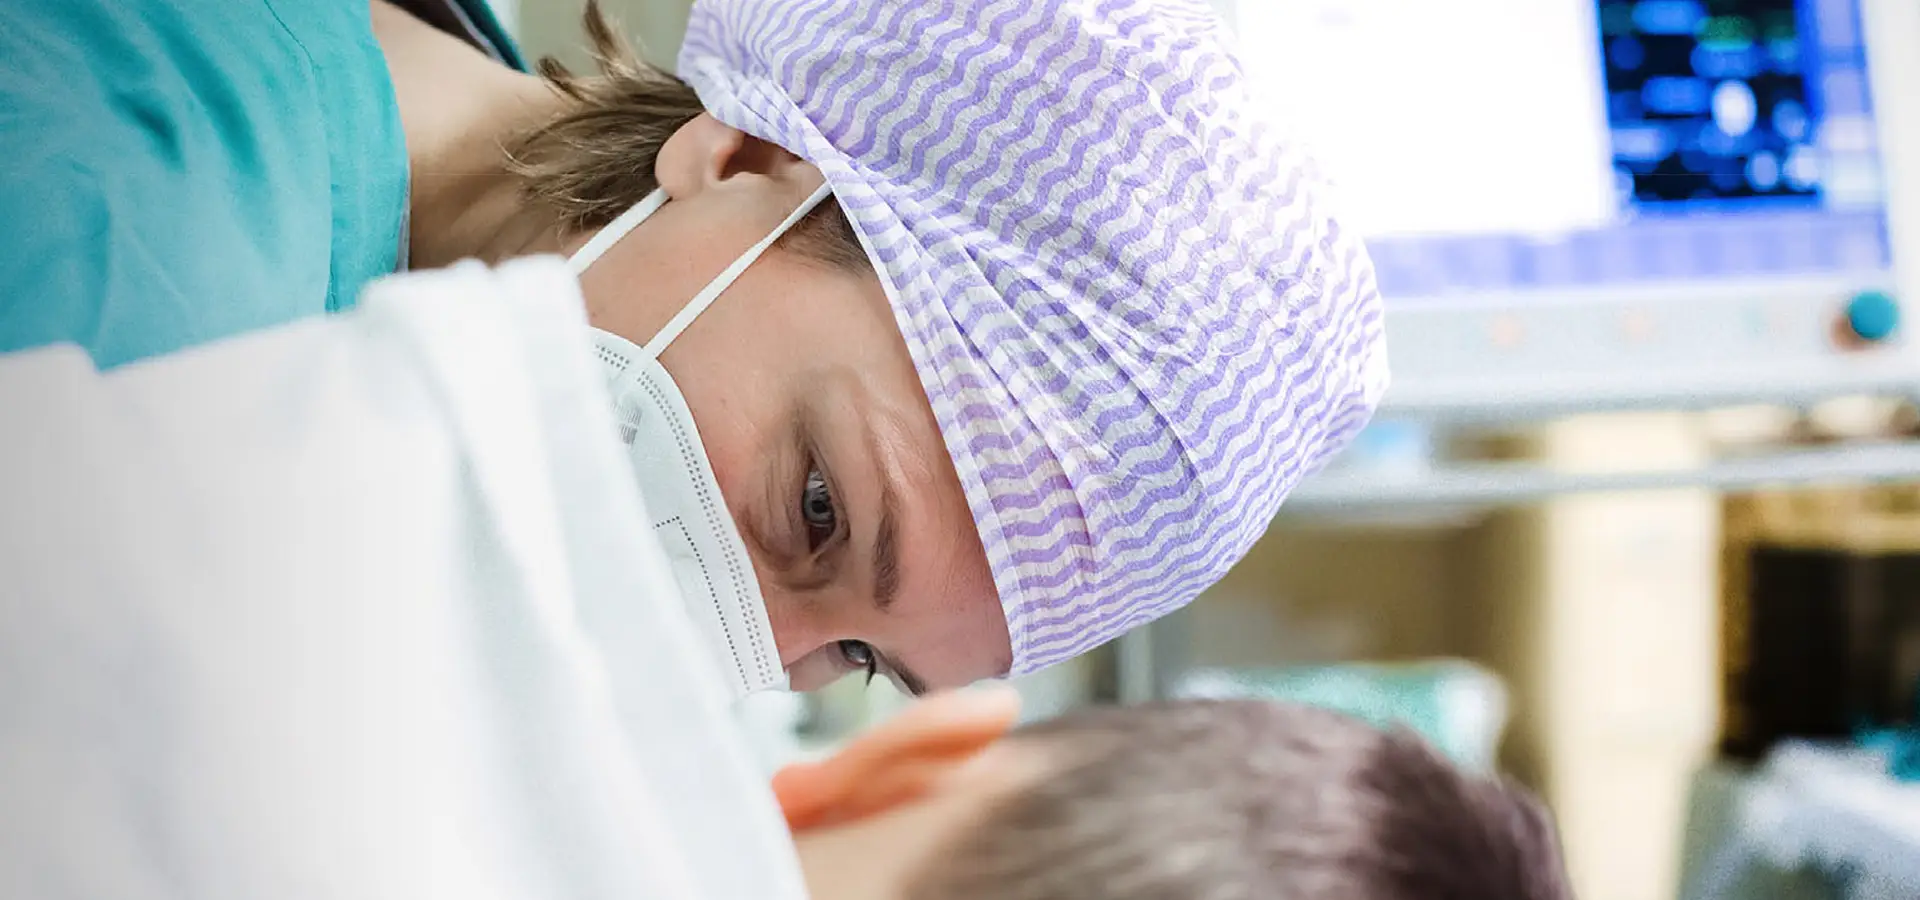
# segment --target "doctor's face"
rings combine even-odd
[[[728,506],[754,562],[780,653],[795,690],[812,690],[850,673],[874,673],[914,691],[954,686],[1005,673],[1012,659],[1005,622],[965,497],[885,294],[872,272],[822,262],[780,244],[759,259],[664,351],[660,360],[685,395]],[[822,181],[817,169],[703,116],[677,133],[661,154],[657,172],[672,201],[601,258],[581,279],[593,325],[642,345],[711,279],[772,230]]]

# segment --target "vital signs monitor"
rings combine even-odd
[[[1387,302],[1395,384],[1387,412],[1430,414],[1508,408],[1558,409],[1823,394],[1920,382],[1920,366],[1906,347],[1894,269],[1898,243],[1891,176],[1920,177],[1920,146],[1892,154],[1880,90],[1910,105],[1920,89],[1912,42],[1877,43],[1862,12],[1870,0],[1243,0],[1229,6],[1248,67],[1313,144],[1336,185],[1347,221],[1366,231]]]

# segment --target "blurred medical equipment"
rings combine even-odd
[[[722,496],[689,408],[673,378],[659,362],[659,355],[781,236],[828,197],[830,192],[824,183],[781,223],[703,287],[642,347],[595,328],[595,348],[607,375],[619,430],[656,534],[667,553],[691,616],[724,666],[734,697],[787,686],[786,675],[750,556]],[[665,189],[658,189],[598,232],[568,261],[575,274],[581,273],[668,201]]]
[[[1683,900],[1785,900],[1814,892],[1792,891],[1780,874],[1807,871],[1827,882],[1817,894],[1847,900],[1909,900],[1920,892],[1920,784],[1901,784],[1888,775],[1886,751],[1797,742],[1779,745],[1754,772],[1714,771],[1713,782],[1697,790],[1694,805],[1696,860],[1686,874]]]
[[[1861,733],[1881,733],[1900,746],[1900,727],[1920,727],[1920,490],[1883,488],[1758,495],[1729,501],[1726,586],[1722,595],[1722,665],[1725,671],[1720,750],[1735,759],[1757,760],[1784,739],[1845,740]]]
[[[1920,59],[1920,8],[1904,0],[1481,0],[1442,4],[1397,0],[1245,0],[1232,5],[1252,75],[1313,134],[1353,222],[1366,230],[1381,278],[1395,378],[1370,435],[1288,499],[1281,529],[1190,615],[1123,638],[1117,657],[1122,697],[1153,697],[1190,660],[1234,667],[1465,654],[1497,671],[1512,689],[1516,713],[1503,745],[1505,762],[1547,796],[1559,815],[1579,895],[1597,900],[1671,900],[1686,825],[1676,800],[1715,742],[1719,713],[1720,490],[1818,481],[1895,480],[1920,474],[1920,449],[1875,402],[1833,402],[1856,394],[1910,401],[1920,390],[1920,350],[1898,316],[1920,273]],[[1315,656],[1258,651],[1302,613],[1359,622],[1357,638]],[[1776,404],[1783,413],[1719,408]]]
[[[1330,709],[1382,726],[1400,726],[1417,733],[1456,762],[1482,772],[1496,771],[1500,737],[1507,719],[1507,692],[1497,676],[1469,661],[1435,660],[1408,664],[1355,664],[1258,669],[1201,668],[1186,672],[1175,683],[1170,693],[1177,698],[1259,698],[1299,703]]]
[[[1920,287],[1920,56],[1920,11],[1904,0],[1490,0],[1442,4],[1402,0],[1239,1],[1234,14],[1253,74],[1314,133],[1354,221],[1367,231],[1386,299],[1395,381],[1380,415],[1441,433],[1421,440],[1444,448],[1444,433],[1458,426],[1521,423],[1564,414],[1636,408],[1700,408],[1749,402],[1800,404],[1848,394],[1920,395],[1920,353],[1901,317]],[[1738,457],[1646,471],[1573,473],[1525,462],[1455,463],[1332,472],[1303,484],[1286,509],[1303,515],[1375,507],[1508,503],[1573,491],[1889,478],[1920,472],[1920,445],[1900,442]]]
[[[1858,735],[1856,741],[1861,748],[1884,754],[1887,774],[1897,781],[1910,784],[1920,784],[1920,679],[1908,688],[1914,692],[1908,724],[1890,728],[1871,729]]]
[[[783,820],[727,717],[724,680],[687,615],[620,448],[575,278],[559,259],[535,259],[491,270],[475,265],[378,281],[355,312],[266,331],[101,374],[72,346],[0,359],[0,621],[0,896],[376,898],[804,898]]]
[[[1902,823],[1897,811],[1920,798],[1920,612],[1920,493],[1911,487],[1876,487],[1761,494],[1727,500],[1724,585],[1720,607],[1722,688],[1718,762],[1695,776],[1687,822],[1689,865],[1682,883],[1694,898],[1732,897],[1787,900],[1795,881],[1818,884],[1820,896],[1910,898],[1920,891],[1920,819]]]

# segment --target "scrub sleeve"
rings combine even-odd
[[[6,0],[0,9],[0,186],[0,353],[65,341],[80,345],[103,368],[351,306],[365,282],[401,267],[409,181],[404,138],[384,58],[372,33],[367,0]],[[461,8],[499,37],[498,25],[478,0],[461,0]]]

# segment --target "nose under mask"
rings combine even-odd
[[[751,247],[696,294],[643,348],[613,334],[594,329],[596,352],[605,369],[618,425],[652,524],[667,554],[690,616],[724,670],[734,698],[760,691],[786,688],[787,680],[749,554],[722,496],[690,410],[676,383],[659,361],[660,354],[768,248],[831,194],[824,183],[771,233]],[[569,259],[574,272],[582,273],[614,245],[668,202],[664,190],[658,190],[597,233]]]

